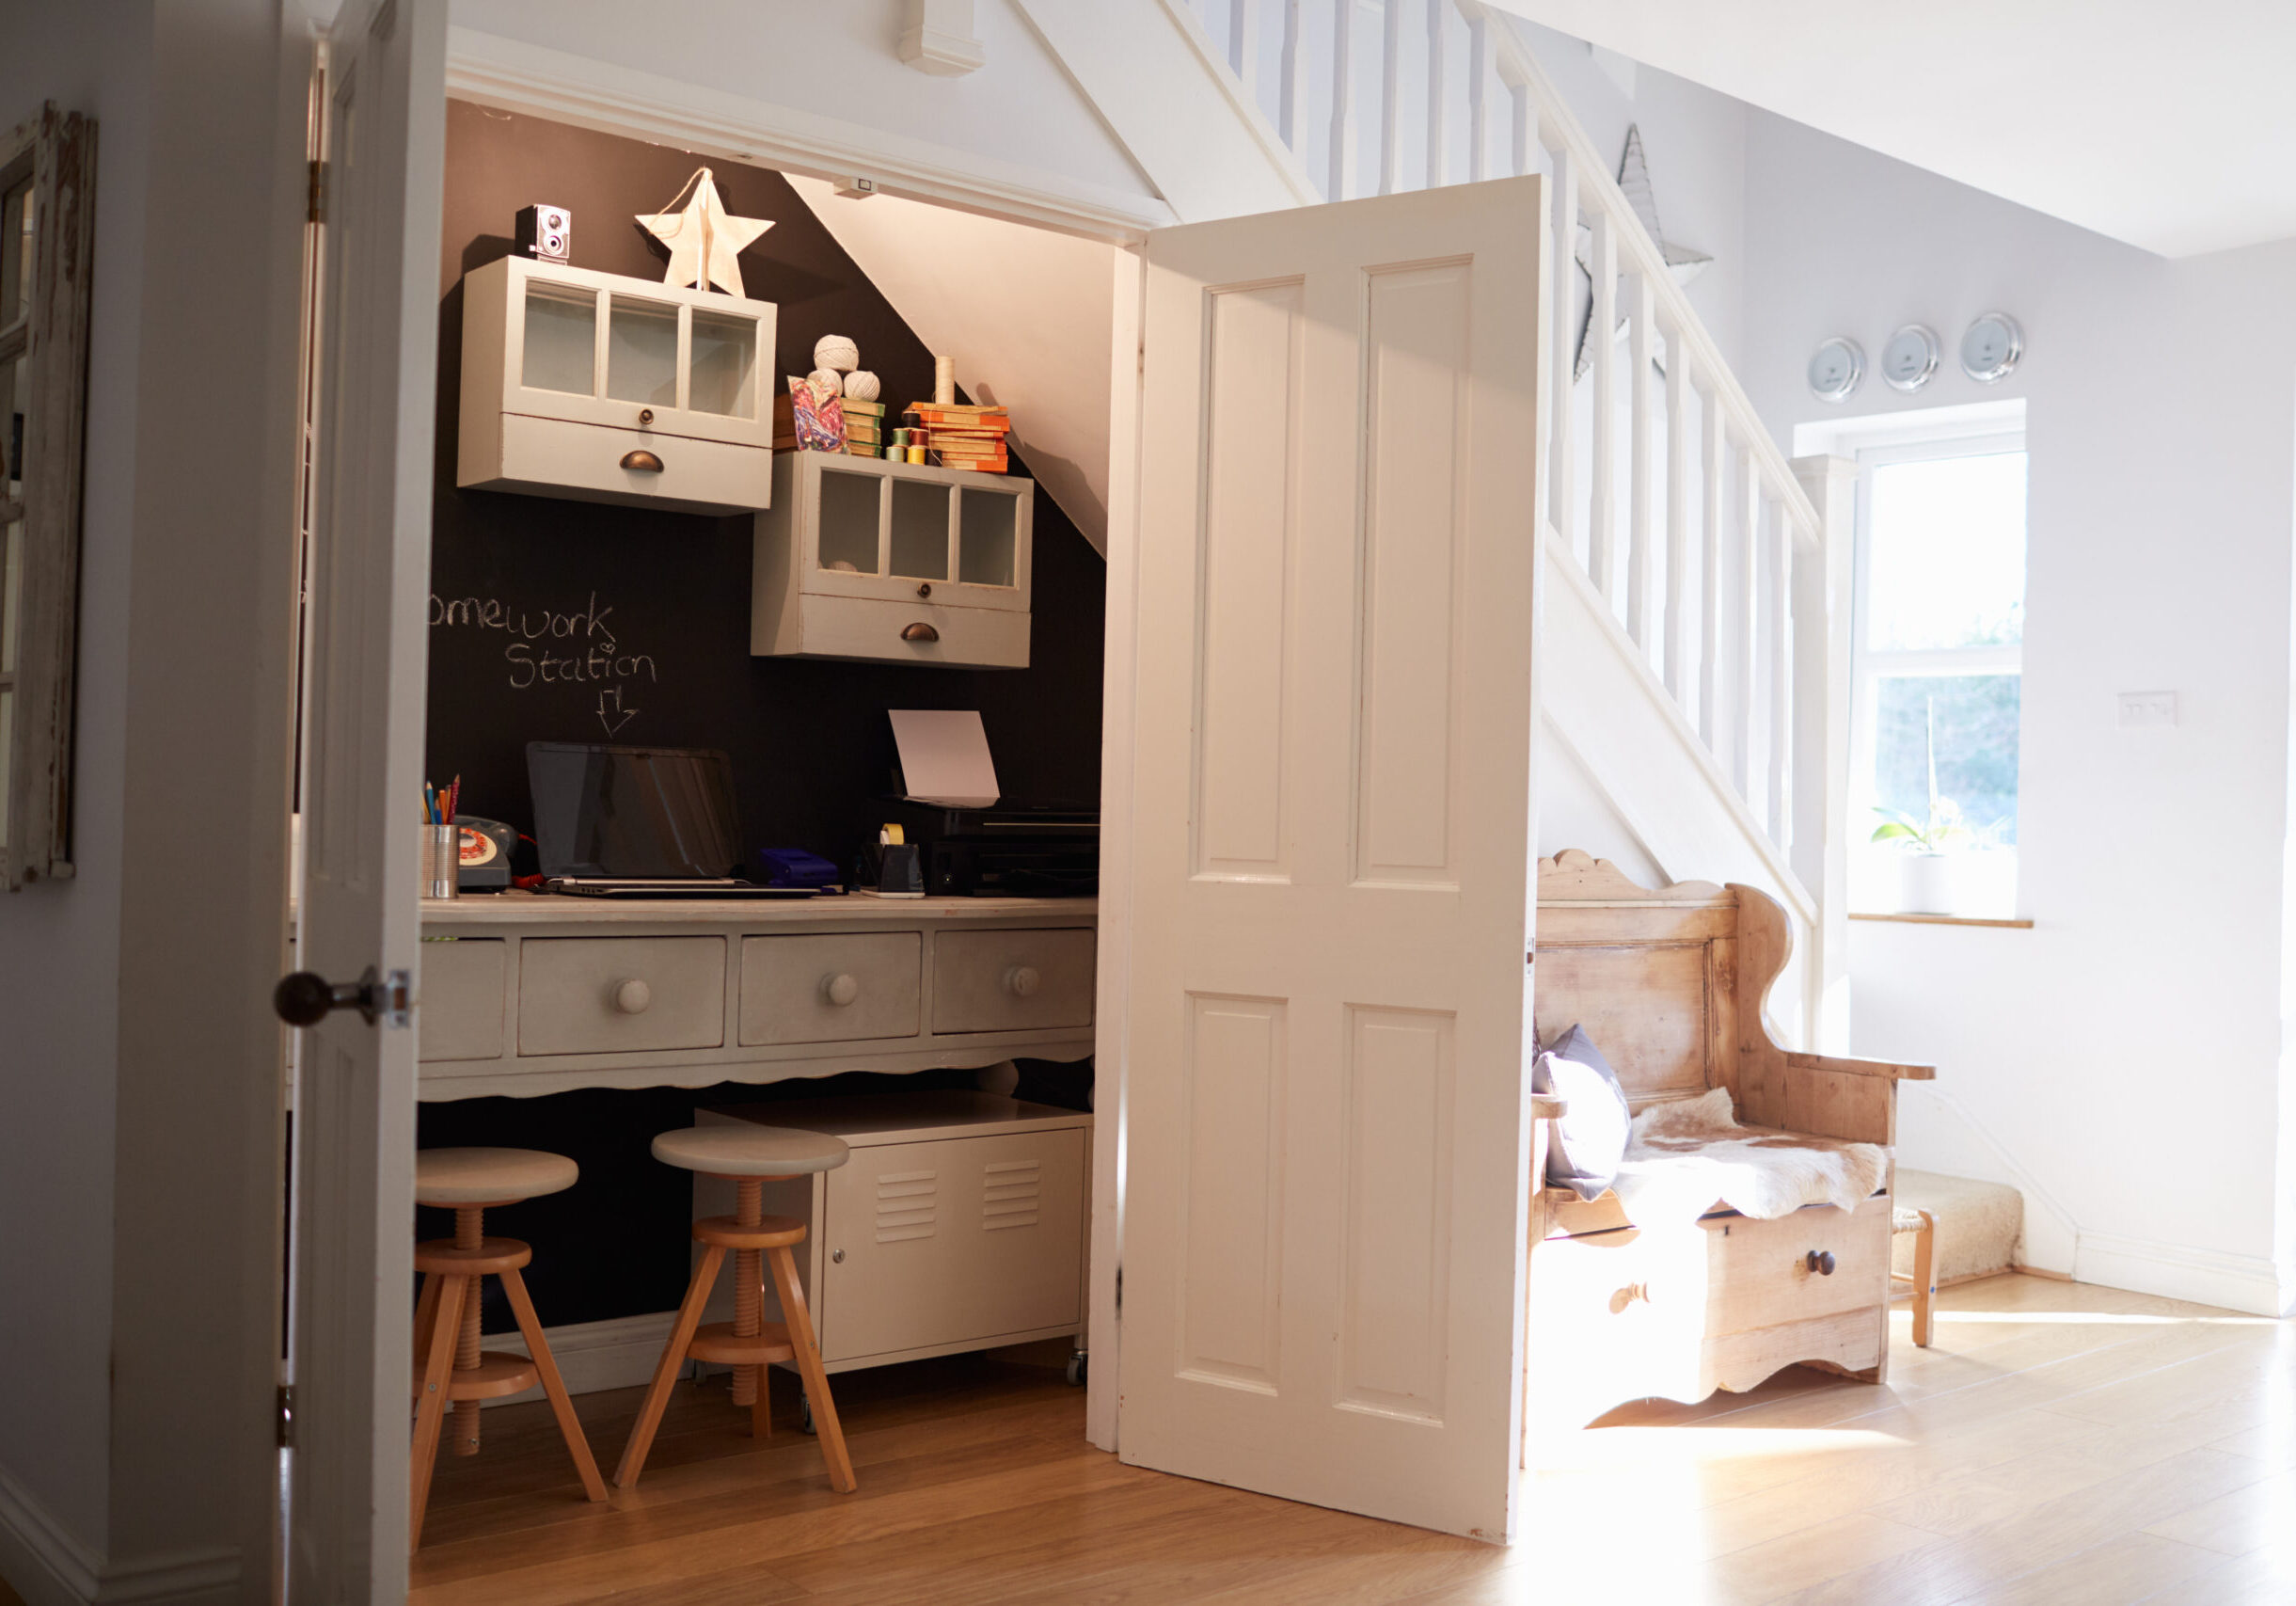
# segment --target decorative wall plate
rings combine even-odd
[[[1939,367],[1941,348],[1937,333],[1923,324],[1910,323],[1896,329],[1886,343],[1880,359],[1880,373],[1885,384],[1901,392],[1916,392],[1926,385]]]
[[[1835,337],[1823,342],[1812,356],[1807,370],[1808,383],[1813,393],[1821,400],[1837,404],[1846,400],[1859,387],[1864,374],[1865,358],[1862,349],[1856,342],[1845,337]]]
[[[1961,367],[1969,377],[1986,385],[1999,382],[2015,368],[2022,354],[2022,332],[2016,320],[2004,312],[1987,311],[1973,321],[1962,338],[1959,352]]]

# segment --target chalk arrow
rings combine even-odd
[[[610,739],[641,710],[622,708],[622,689],[618,686],[600,691],[597,713]],[[609,703],[612,704],[613,713],[610,718]]]

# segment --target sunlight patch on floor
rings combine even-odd
[[[2194,1316],[2114,1312],[2034,1310],[1986,1311],[1960,1311],[1938,1310],[1933,1318],[1938,1325],[2060,1325],[2185,1327],[2190,1326],[2275,1327],[2288,1325],[2282,1318],[2250,1315]]]

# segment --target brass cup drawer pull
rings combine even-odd
[[[1805,1264],[1808,1271],[1815,1275],[1830,1277],[1835,1272],[1837,1264],[1833,1252],[1813,1249],[1805,1256]]]
[[[626,471],[658,473],[664,471],[664,464],[660,457],[652,452],[641,449],[626,453],[620,460],[620,467]]]
[[[900,633],[900,640],[912,643],[934,643],[940,640],[938,629],[930,623],[917,622],[905,627]]]

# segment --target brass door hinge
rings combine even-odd
[[[327,184],[327,164],[322,160],[313,159],[309,164],[307,221],[313,224],[325,223]]]
[[[292,1449],[294,1444],[294,1393],[293,1385],[282,1384],[277,1387],[276,1396],[276,1442],[279,1449]]]

